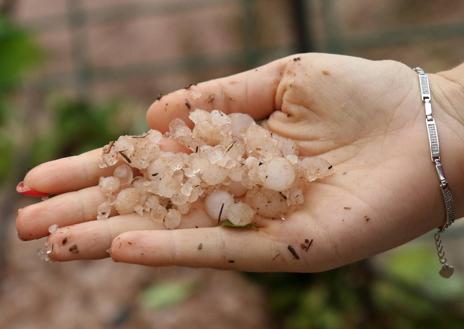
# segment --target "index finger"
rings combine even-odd
[[[219,109],[225,113],[240,112],[249,114],[256,120],[262,119],[270,115],[275,108],[275,97],[277,88],[283,74],[288,59],[283,58],[254,69],[230,76],[188,86],[157,99],[150,107],[147,113],[147,122],[150,127],[163,132],[167,130],[170,122],[177,117],[189,123],[189,112],[197,108],[208,110]]]
[[[58,194],[66,192],[73,191],[92,186],[97,185],[100,177],[112,174],[116,165],[112,167],[100,168],[101,157],[102,149],[96,149],[79,155],[59,159],[44,163],[30,170],[26,175],[24,179],[23,185],[38,191],[49,194]],[[171,139],[163,137],[160,147],[166,151],[180,152],[185,150],[185,148]]]

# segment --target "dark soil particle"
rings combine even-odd
[[[346,206],[342,209],[349,210],[351,210],[353,208]]]
[[[207,99],[207,103],[209,104],[213,103],[215,99],[215,95],[214,94],[210,94],[212,95],[209,95]]]
[[[74,254],[78,254],[79,252],[78,246],[76,244],[72,245],[69,249],[69,253],[70,252]]]
[[[204,244],[200,243],[197,248],[198,250],[202,250],[203,249],[203,245]]]
[[[300,57],[296,57],[292,59],[294,60],[292,61],[296,62],[301,60],[301,58]]]
[[[303,241],[305,242],[300,245],[301,249],[303,249],[307,253],[310,248],[313,242],[313,239],[309,240],[310,239],[306,239]]]
[[[300,258],[293,246],[289,245],[287,246],[289,247],[287,247],[289,251],[295,259],[299,260]]]
[[[364,218],[366,222],[369,222],[370,221],[370,217],[366,215],[365,214]]]
[[[62,241],[62,245],[65,245],[67,243],[68,239],[66,236]]]
[[[228,263],[232,263],[231,264],[235,263],[235,260],[228,260]]]

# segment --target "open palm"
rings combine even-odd
[[[324,54],[303,54],[288,57],[240,74],[191,86],[165,96],[155,102],[148,111],[147,120],[152,128],[165,131],[173,118],[187,119],[191,108],[219,109],[225,112],[246,112],[258,120],[265,120],[264,126],[276,133],[298,141],[303,155],[318,155],[333,164],[334,175],[310,185],[306,193],[304,207],[286,217],[285,221],[268,220],[259,223],[259,228],[245,230],[216,227],[200,208],[183,218],[181,230],[162,230],[162,223],[134,215],[115,216],[108,220],[96,221],[96,207],[105,199],[96,185],[100,176],[110,174],[111,170],[98,168],[100,149],[74,157],[57,160],[38,166],[28,173],[24,182],[27,187],[58,196],[20,210],[16,225],[22,239],[34,239],[47,235],[49,226],[56,223],[61,228],[48,239],[53,246],[52,259],[60,260],[102,258],[108,256],[108,248],[114,260],[158,266],[172,265],[229,268],[254,271],[322,271],[370,256],[408,241],[443,223],[444,215],[440,192],[430,158],[416,74],[405,65],[392,61],[371,61],[359,58]],[[432,77],[436,115],[443,147],[444,163],[451,177],[461,177],[459,163],[448,158],[463,137],[461,124],[447,111],[441,86],[451,83],[438,75]],[[176,144],[165,139],[163,148],[176,151]],[[458,216],[463,212],[458,206]]]

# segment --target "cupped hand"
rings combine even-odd
[[[248,113],[273,132],[298,141],[303,155],[323,157],[333,165],[333,175],[310,185],[306,192],[304,206],[282,220],[265,220],[255,229],[234,229],[219,227],[200,209],[186,216],[179,230],[162,230],[162,223],[135,215],[116,216],[106,220],[95,220],[97,207],[104,199],[97,185],[99,176],[111,174],[112,168],[102,169],[98,167],[100,150],[43,164],[31,170],[23,180],[26,187],[57,196],[19,210],[16,226],[20,237],[26,240],[47,236],[49,225],[56,224],[61,228],[49,237],[49,243],[53,245],[52,259],[59,260],[104,258],[110,254],[115,261],[159,266],[172,265],[223,268],[253,271],[322,271],[365,258],[404,243],[444,223],[444,210],[434,168],[430,160],[423,111],[416,74],[408,67],[396,61],[371,61],[354,57],[313,53],[290,56],[249,71],[228,77],[193,85],[160,98],[148,109],[147,120],[151,128],[165,132],[171,119],[180,118],[188,122],[188,112],[195,108]],[[456,197],[458,216],[462,215],[462,155],[457,151],[464,138],[463,124],[449,99],[449,90],[456,90],[455,84],[443,75],[431,75],[433,102],[442,148],[443,162]],[[178,151],[176,144],[166,139],[163,146],[166,150]]]

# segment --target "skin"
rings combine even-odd
[[[288,216],[286,221],[260,221],[258,229],[240,230],[215,227],[200,206],[184,219],[180,230],[162,230],[162,224],[134,215],[116,216],[106,221],[96,221],[96,207],[104,200],[98,188],[98,177],[109,174],[111,170],[98,168],[100,150],[43,164],[31,170],[23,180],[26,186],[58,196],[18,210],[17,227],[20,238],[26,240],[35,239],[48,235],[47,228],[54,223],[61,228],[49,237],[49,243],[53,244],[52,258],[59,261],[108,257],[107,249],[114,261],[158,266],[172,265],[234,269],[250,271],[283,271],[306,272],[324,271],[374,255],[407,242],[443,224],[444,208],[434,167],[430,159],[423,110],[416,73],[405,65],[394,61],[372,61],[354,57],[312,53],[290,56],[249,71],[228,77],[205,82],[171,93],[154,102],[146,113],[149,127],[165,132],[171,119],[180,118],[188,121],[189,108],[219,109],[225,112],[246,112],[258,120],[266,119],[265,126],[271,131],[298,141],[304,155],[318,155],[333,164],[334,175],[310,185],[302,208]],[[443,164],[455,198],[458,218],[464,215],[464,174],[463,170],[464,114],[458,110],[464,99],[463,65],[452,70],[430,75],[434,112],[439,132]],[[180,150],[173,142],[165,141],[165,150]]]

